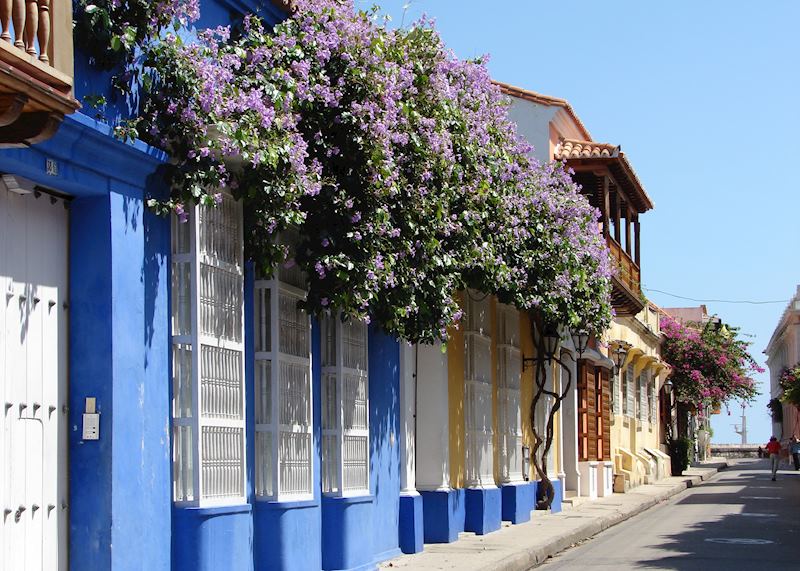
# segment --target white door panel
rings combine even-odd
[[[67,345],[68,213],[62,200],[45,195],[18,195],[0,188],[0,380],[2,435],[0,442],[0,505],[3,509],[0,524],[0,571],[25,570],[67,570],[67,511],[61,507],[67,505],[67,448],[65,407],[67,394]]]

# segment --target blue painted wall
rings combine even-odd
[[[50,140],[33,148],[0,150],[0,170],[24,176],[44,186],[72,195],[70,232],[69,373],[69,492],[70,552],[72,569],[169,569],[170,500],[169,394],[165,387],[168,376],[166,242],[166,224],[145,212],[142,201],[149,188],[158,191],[157,178],[152,178],[164,155],[143,145],[126,145],[110,138],[108,127],[78,113],[66,119],[57,134]],[[100,440],[85,442],[80,438],[85,397],[95,397],[101,417]],[[47,159],[55,161],[59,173],[50,176],[44,171]]]
[[[370,470],[370,489],[375,501],[373,505],[373,560],[381,560],[400,554],[398,535],[400,478],[399,419],[400,346],[396,340],[382,333],[378,327],[370,325],[369,355],[370,440],[371,444]]]
[[[356,569],[372,569],[375,563],[399,555],[399,492],[400,488],[399,463],[399,343],[374,326],[370,326],[368,339],[370,448],[370,495],[352,498],[322,497],[322,565],[325,570]]]
[[[315,491],[313,500],[294,502],[271,502],[256,501],[254,511],[255,533],[255,569],[259,571],[301,571],[322,569],[321,535],[322,527],[320,500],[321,494],[320,466],[321,462],[321,366],[320,362],[321,346],[320,328],[317,320],[312,318],[312,399],[314,430],[313,487]],[[248,400],[254,402],[253,377],[249,375],[250,383],[247,388]],[[246,312],[247,319],[252,324],[253,315],[251,310]],[[254,462],[254,438],[249,440]],[[248,346],[251,356],[253,349],[251,336]],[[245,359],[252,367],[252,356]],[[252,294],[247,298],[252,305]]]

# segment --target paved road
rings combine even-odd
[[[731,466],[701,486],[682,493],[663,504],[606,531],[582,545],[566,551],[539,567],[542,571],[571,570],[587,567],[605,567],[622,570],[629,569],[718,570],[800,570],[800,472],[779,471],[777,481],[772,483],[767,460],[731,460]]]

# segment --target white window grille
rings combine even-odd
[[[655,380],[651,375],[651,379],[647,386],[648,386],[648,401],[649,405],[648,410],[648,420],[651,430],[653,429],[656,422],[656,407]]]
[[[634,409],[635,407],[635,388],[634,381],[635,377],[633,364],[629,364],[625,372],[623,386],[623,402],[624,410],[623,412],[625,416],[633,417],[635,413]]]
[[[256,279],[254,291],[255,353],[256,495],[258,499],[283,501],[309,499],[313,497],[313,435],[311,361],[311,328],[310,319],[306,312],[298,308],[298,303],[305,298],[305,293],[301,288],[306,281],[297,268],[280,268],[275,279],[267,280]]]
[[[521,454],[522,440],[520,406],[520,382],[522,370],[522,360],[520,346],[519,313],[513,306],[498,304],[498,411],[499,445],[498,456],[501,482],[522,481],[522,461]]]
[[[351,320],[343,322],[338,317],[326,317],[321,320],[322,348],[322,476],[323,493],[342,496],[369,493],[369,423],[368,370],[368,326],[363,322]]]
[[[197,206],[190,210],[188,221],[183,224],[173,217],[171,231],[172,366],[173,482],[173,500],[179,504],[198,505],[226,504],[244,500],[245,488],[244,452],[245,448],[245,404],[243,362],[243,280],[242,217],[241,205],[225,193],[221,206],[214,208]]]
[[[477,292],[467,291],[465,329],[465,417],[466,439],[466,478],[467,486],[477,486],[494,485],[493,466],[493,442],[492,389],[491,326],[490,301],[488,296]]]
[[[640,402],[639,403],[639,420],[642,422],[648,420],[649,401],[648,397],[649,385],[649,374],[647,368],[641,372],[639,379],[640,386],[639,391]]]

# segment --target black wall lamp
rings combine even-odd
[[[617,374],[620,371],[627,357],[628,352],[631,346],[630,344],[624,341],[616,341],[616,348],[612,351],[612,355],[616,370]]]
[[[561,337],[556,326],[552,325],[546,325],[543,334],[544,356],[544,361],[548,362],[552,361],[558,350],[561,341]],[[530,363],[531,365],[539,360],[537,357],[527,357],[523,359],[523,372]]]
[[[543,335],[544,353],[544,361],[549,362],[553,360],[558,352],[561,341],[561,336],[556,326],[546,326]],[[579,358],[586,352],[591,334],[584,327],[570,332],[572,341]],[[538,361],[538,357],[527,357],[523,359],[523,372],[529,365]]]

